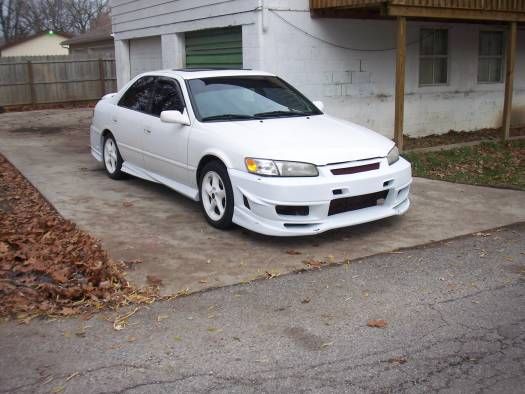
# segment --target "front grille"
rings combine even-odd
[[[379,192],[345,198],[335,199],[331,201],[328,214],[329,216],[346,212],[367,208],[378,205],[378,200],[386,199],[389,190],[385,190]]]
[[[380,165],[379,163],[373,163],[369,164],[344,168],[332,169],[331,171],[333,175],[342,175],[353,174],[361,172],[371,171],[374,170],[379,169]]]

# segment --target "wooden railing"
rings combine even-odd
[[[344,7],[365,7],[383,4],[392,5],[421,7],[476,10],[513,12],[525,12],[525,0],[310,0],[310,5],[311,9],[337,8]]]

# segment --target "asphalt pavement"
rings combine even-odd
[[[378,255],[340,265],[197,293],[187,297],[143,307],[130,317],[122,331],[113,330],[114,311],[102,313],[87,321],[68,319],[52,321],[34,321],[26,326],[11,322],[0,324],[0,392],[27,393],[63,392],[68,393],[164,393],[187,392],[237,393],[264,392],[375,392],[403,392],[522,393],[525,386],[525,223],[416,248]],[[384,328],[368,327],[369,320],[383,320]]]

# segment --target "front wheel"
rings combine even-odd
[[[218,162],[211,162],[206,164],[201,173],[200,182],[200,196],[201,206],[208,222],[213,226],[220,229],[227,229],[231,227],[234,208],[234,202],[233,191],[227,171],[224,165]]]

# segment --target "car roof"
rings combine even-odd
[[[148,72],[140,75],[152,75],[175,76],[179,76],[185,79],[195,79],[213,77],[243,76],[274,76],[274,74],[262,71],[245,69],[168,69],[162,70]]]

